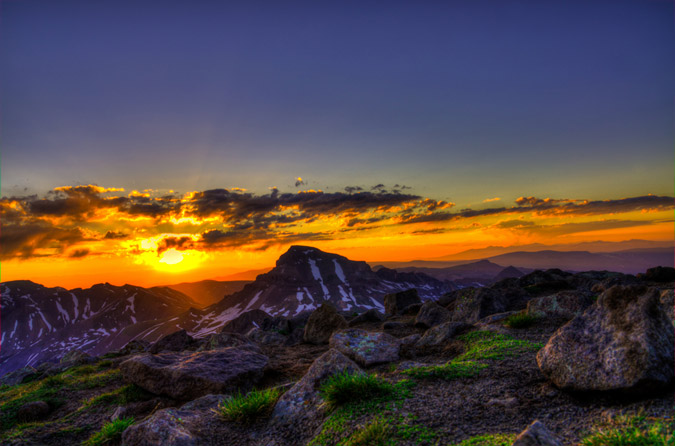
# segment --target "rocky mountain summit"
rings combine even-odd
[[[423,299],[415,289],[387,293],[378,305],[356,307],[347,287],[358,289],[358,281],[329,278],[330,268],[319,269],[322,285],[340,288],[350,297],[337,301],[327,298],[315,310],[270,314],[259,307],[241,312],[207,336],[197,336],[181,329],[154,341],[134,340],[122,348],[95,357],[73,350],[60,363],[21,369],[3,377],[0,392],[0,440],[6,445],[102,444],[147,445],[441,445],[476,446],[671,444],[674,440],[672,411],[674,371],[673,269],[652,270],[639,277],[607,272],[566,273],[559,270],[536,271],[518,278],[508,278],[488,288],[466,288]],[[279,272],[308,273],[296,251],[278,264]],[[620,443],[628,438],[641,438],[643,443]],[[371,274],[364,268],[352,277]]]
[[[118,287],[108,284],[99,284],[87,289],[50,288],[28,281],[15,281],[1,284],[1,319],[2,339],[0,353],[0,375],[24,366],[33,366],[49,360],[56,361],[68,351],[77,349],[89,354],[96,355],[121,347],[133,340],[152,342],[181,328],[198,337],[218,332],[223,324],[246,312],[257,309],[274,316],[293,317],[313,310],[325,302],[329,302],[343,312],[359,312],[370,309],[384,310],[383,295],[416,287],[422,299],[430,299],[454,288],[453,283],[440,281],[421,273],[402,273],[386,269],[373,272],[367,264],[305,246],[293,246],[277,260],[276,267],[239,291],[222,298],[216,303],[200,310],[199,304],[185,294],[168,287],[145,288],[129,285]]]

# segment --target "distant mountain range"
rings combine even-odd
[[[251,280],[235,280],[231,281],[217,280],[204,280],[196,282],[187,282],[166,286],[188,296],[196,302],[201,307],[205,307],[213,304],[221,300],[225,296],[240,291],[246,284],[251,283]]]
[[[153,340],[183,328],[196,337],[216,332],[228,321],[249,310],[260,309],[272,315],[290,317],[315,309],[327,300],[345,311],[361,311],[373,308],[383,310],[383,295],[415,287],[423,299],[437,297],[455,288],[454,284],[436,279],[419,272],[400,272],[384,268],[374,272],[367,264],[305,246],[293,246],[279,258],[273,269],[237,291],[202,309],[201,303],[211,299],[218,290],[230,287],[241,287],[241,283],[224,285],[215,280],[146,289],[130,285],[119,287],[108,284],[100,284],[87,289],[48,288],[29,281],[14,281],[0,284],[2,308],[0,312],[1,324],[0,375],[27,365],[34,365],[61,357],[69,350],[79,349],[94,355],[120,348],[133,339]],[[187,294],[201,294],[197,299]]]
[[[473,260],[468,264],[484,271],[486,266],[496,271],[494,266],[480,265],[478,261],[488,261],[503,269],[508,266],[512,266],[522,270],[527,270],[557,268],[569,271],[607,270],[629,274],[637,274],[655,266],[674,266],[674,247],[641,248],[611,252],[566,251],[545,250],[531,252],[527,251],[520,251],[501,254]],[[410,271],[425,271],[435,277],[447,277],[430,273],[429,268],[446,269],[450,272],[459,272],[465,270],[474,275],[466,261],[456,260],[431,260],[429,261],[392,262],[380,262],[380,266]]]

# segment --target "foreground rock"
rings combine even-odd
[[[193,446],[197,444],[197,440],[187,427],[196,415],[194,412],[171,408],[159,411],[147,419],[139,423],[133,425],[126,429],[123,434],[123,444],[126,446],[149,446],[153,445],[174,446]]]
[[[660,291],[640,286],[615,286],[602,294],[595,305],[559,329],[537,355],[537,362],[543,373],[558,387],[578,391],[621,391],[633,393],[663,387],[673,381],[674,339],[672,325],[659,301]]]
[[[459,290],[455,292],[452,320],[457,321],[472,323],[476,322],[490,315],[510,311],[524,309],[530,297],[522,288],[499,288],[495,289],[487,288],[470,288],[463,290]]]
[[[241,349],[247,349],[255,352],[260,353],[260,347],[248,338],[245,336],[237,333],[225,332],[214,334],[205,339],[197,351],[203,351],[212,350],[230,347],[235,347]]]
[[[384,319],[383,315],[375,309],[370,309],[353,318],[353,319],[348,322],[350,327],[354,326],[358,324],[370,322],[382,322]]]
[[[444,345],[450,341],[455,336],[472,326],[462,322],[447,322],[431,328],[426,331],[416,344],[416,347],[420,348],[427,347],[435,347]]]
[[[334,306],[328,303],[324,303],[316,310],[311,314],[304,329],[304,341],[313,344],[324,344],[328,342],[333,332],[348,327],[348,323],[343,316],[339,314]]]
[[[415,288],[404,291],[385,295],[384,297],[385,315],[396,315],[405,313],[408,308],[409,307],[422,304],[417,291]]]
[[[300,432],[310,432],[309,427],[316,427],[317,422],[321,420],[325,414],[326,409],[319,394],[319,388],[322,383],[335,374],[343,372],[356,373],[363,373],[358,365],[337,350],[331,349],[315,360],[305,375],[289,390],[279,399],[272,413],[272,418],[274,423],[296,429]]]
[[[537,420],[531,424],[521,433],[517,437],[512,446],[563,446],[559,439],[554,436],[542,423]]]
[[[571,319],[583,313],[594,302],[592,293],[580,291],[562,291],[555,294],[537,298],[530,300],[527,304],[527,312],[532,315],[539,316],[551,316]]]
[[[368,332],[364,330],[352,328],[335,333],[330,337],[330,347],[339,351],[362,366],[367,367],[377,364],[386,363],[398,360],[401,346],[401,341],[394,337],[388,334],[379,332]]]
[[[443,307],[432,301],[428,301],[422,305],[415,319],[415,326],[422,328],[429,328],[448,321],[452,318],[452,313]]]
[[[177,400],[190,400],[209,393],[231,393],[237,391],[245,392],[254,386],[263,375],[263,370],[268,361],[267,357],[248,349],[227,348],[210,351],[171,353],[165,353],[157,355],[143,354],[132,357],[120,364],[120,370],[125,380],[135,384],[155,394],[166,395]]]

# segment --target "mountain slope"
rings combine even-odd
[[[219,302],[202,310],[193,310],[182,315],[178,318],[148,329],[157,332],[168,333],[183,328],[197,337],[216,331],[224,323],[247,311],[259,309],[276,316],[291,317],[316,308],[324,302],[330,302],[343,311],[361,311],[374,308],[383,311],[382,300],[385,294],[413,288],[417,289],[422,299],[437,298],[455,286],[418,272],[400,272],[384,268],[374,272],[366,262],[352,261],[342,256],[321,251],[315,248],[303,246],[293,246],[278,259],[275,267],[270,272],[258,276],[254,282],[247,285],[240,291],[227,296]]]
[[[99,284],[87,289],[48,288],[30,281],[14,281],[2,283],[1,305],[0,374],[27,365],[33,365],[61,356],[67,351],[77,348],[95,354],[123,346],[133,337],[126,329],[141,325],[148,321],[161,320],[183,313],[195,305],[194,301],[180,292],[164,287],[145,288],[129,285],[120,287],[107,284]]]

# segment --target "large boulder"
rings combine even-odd
[[[560,317],[570,319],[583,313],[586,309],[592,305],[594,301],[594,297],[591,293],[583,291],[562,291],[555,294],[532,299],[527,304],[527,313],[532,315]]]
[[[421,328],[429,328],[448,321],[452,318],[452,313],[443,307],[432,301],[429,301],[424,303],[417,314],[415,321],[415,326]]]
[[[60,359],[59,364],[65,368],[74,366],[79,365],[90,364],[96,362],[97,358],[88,354],[88,353],[78,350],[70,350]]]
[[[222,327],[221,332],[227,332],[245,334],[253,328],[261,328],[266,320],[273,319],[270,315],[264,311],[257,309],[256,309],[245,312],[234,319],[229,321]]]
[[[382,322],[384,319],[383,315],[375,309],[370,309],[358,315],[349,321],[349,326],[351,327],[359,324],[371,322]]]
[[[280,397],[273,410],[272,419],[274,424],[285,426],[301,433],[312,432],[318,425],[325,414],[326,408],[320,395],[320,385],[335,374],[346,372],[354,374],[363,373],[358,365],[337,350],[331,349],[314,361],[305,375],[289,390]]]
[[[416,343],[416,347],[420,348],[425,347],[433,347],[442,346],[446,344],[458,334],[472,326],[463,322],[451,321],[453,322],[446,322],[428,329],[421,338]]]
[[[170,334],[163,337],[158,340],[150,347],[148,351],[153,354],[168,351],[182,351],[187,349],[193,345],[194,339],[184,329]]]
[[[522,432],[518,435],[512,446],[562,446],[561,441],[548,430],[542,423],[536,420],[531,424]]]
[[[232,348],[225,348],[210,351],[194,352],[166,353],[155,355],[146,353],[132,357],[120,364],[120,370],[125,380],[135,384],[155,394],[166,395],[177,400],[190,400],[209,393],[230,393],[238,391],[244,392],[253,387],[263,375],[263,370],[268,361],[267,357],[248,349]]]
[[[34,368],[30,366],[25,367],[6,374],[0,378],[0,385],[7,385],[11,386],[15,385],[20,384],[33,378],[38,375],[38,371]]]
[[[401,345],[401,341],[394,337],[388,334],[380,332],[369,332],[359,329],[351,328],[334,333],[330,339],[330,347],[339,351],[362,366],[367,367],[377,364],[390,362],[398,360]]]
[[[417,289],[412,288],[404,291],[388,294],[384,296],[385,315],[395,315],[402,314],[411,306],[421,304],[421,301],[418,294]]]
[[[154,446],[158,445],[175,446],[192,446],[205,443],[207,432],[203,427],[217,417],[216,410],[220,404],[228,397],[224,395],[216,395],[210,394],[189,402],[178,408],[170,408],[159,410],[150,416],[126,429],[123,434],[123,445],[128,446]]]
[[[170,446],[193,446],[197,445],[197,439],[190,430],[189,426],[196,415],[194,412],[173,408],[161,410],[144,420],[127,428],[123,433],[122,437],[124,446],[153,446],[157,445]]]
[[[324,344],[328,342],[333,332],[348,327],[348,324],[344,317],[338,313],[336,308],[329,303],[325,302],[316,310],[311,314],[304,328],[304,341],[313,344]]]
[[[473,288],[463,292],[465,290],[459,290],[454,305],[454,310],[452,316],[452,320],[473,323],[478,321],[489,315],[511,311],[524,309],[530,297],[527,293],[520,288],[502,288],[498,289],[486,288]]]
[[[597,303],[559,329],[537,355],[537,362],[543,373],[558,387],[578,391],[617,391],[632,393],[658,388],[673,382],[674,336],[672,324],[659,301],[660,293],[656,288],[649,289],[643,286],[616,286],[601,294]]]
[[[129,342],[122,348],[116,352],[121,356],[126,356],[131,354],[140,353],[148,351],[151,345],[148,341],[142,340],[133,340]]]

